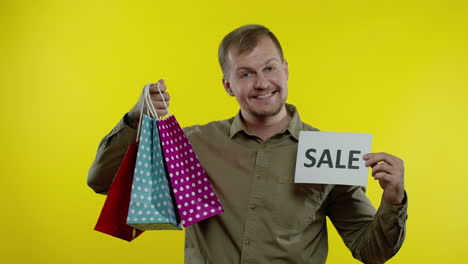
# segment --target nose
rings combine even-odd
[[[268,87],[268,81],[263,73],[259,73],[255,76],[257,77],[255,83],[255,88],[258,89],[267,89]]]

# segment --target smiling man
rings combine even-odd
[[[362,187],[340,185],[294,184],[294,174],[299,132],[317,130],[300,120],[298,112],[294,106],[286,103],[288,92],[288,66],[279,42],[271,31],[261,25],[247,25],[234,30],[224,38],[219,48],[219,60],[223,73],[223,87],[229,95],[236,97],[240,107],[239,113],[233,118],[185,128],[186,134],[194,148],[224,208],[224,213],[192,225],[186,228],[185,263],[325,263],[328,250],[326,216],[330,219],[355,258],[367,263],[382,263],[391,258],[400,248],[404,240],[407,215],[407,201],[404,189],[404,167],[401,159],[385,153],[372,153],[365,155],[366,165],[373,167],[372,174],[379,181],[383,191],[382,200],[377,212],[368,200]],[[97,193],[106,193],[127,148],[136,138],[135,126],[138,122],[140,101],[101,142],[96,158],[89,172],[88,183]],[[153,104],[161,116],[167,113],[162,100],[156,89],[156,85],[151,86]],[[164,82],[160,81],[165,99],[170,100]]]
[[[287,96],[288,65],[284,59],[278,42],[273,40],[272,38],[276,39],[273,34],[269,35],[263,35],[254,32],[251,34],[258,34],[258,36],[251,36],[252,40],[242,43],[238,46],[234,46],[228,42],[234,39],[226,38],[221,45],[219,59],[224,73],[223,84],[225,89],[229,95],[235,96],[240,106],[241,115],[247,129],[255,131],[260,138],[265,140],[274,135],[280,128],[284,128],[291,118],[287,113],[285,103]],[[275,41],[279,45],[274,45]]]

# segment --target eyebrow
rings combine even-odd
[[[236,72],[238,72],[242,70],[253,70],[252,68],[245,66],[243,66],[241,67],[237,69],[236,68]],[[273,57],[269,59],[263,64],[266,65],[272,62],[273,61],[278,61],[278,62],[280,61],[276,58]]]
[[[271,58],[264,63],[267,64],[274,60],[278,61],[279,63],[279,60],[278,59],[273,57],[274,58]]]

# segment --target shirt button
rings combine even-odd
[[[247,239],[245,243],[248,245],[250,244],[250,240]]]
[[[255,209],[256,205],[255,207],[255,204],[251,204],[250,207],[250,209],[253,209],[251,210]]]

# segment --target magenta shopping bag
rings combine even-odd
[[[191,145],[176,119],[169,111],[159,88],[158,82],[158,90],[163,100],[169,115],[167,119],[159,119],[157,122],[161,142],[161,146],[166,163],[168,173],[181,221],[184,227],[185,227],[224,212],[223,208],[213,189],[213,188]]]
[[[224,212],[223,208],[214,191],[212,186],[191,145],[177,121],[173,115],[165,119],[157,121],[160,135],[163,153],[166,163],[173,191],[182,223],[185,227],[200,221]]]

